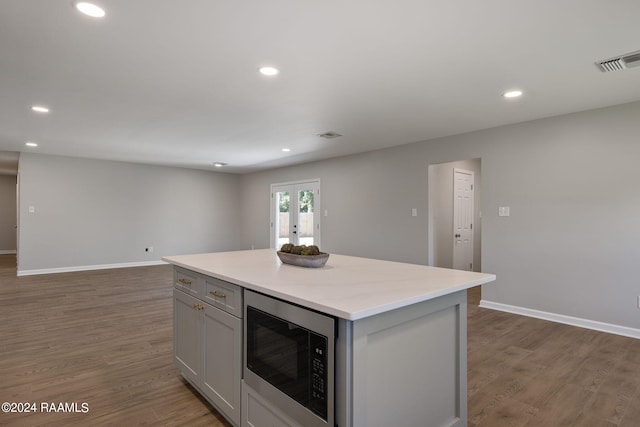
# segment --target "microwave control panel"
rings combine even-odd
[[[310,347],[311,381],[310,409],[322,418],[326,420],[327,416],[327,392],[326,388],[327,380],[327,338],[323,336],[313,333],[309,333]]]

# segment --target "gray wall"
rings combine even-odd
[[[17,222],[16,213],[16,176],[0,174],[0,253],[10,253],[16,251],[16,227]]]
[[[387,259],[417,263],[425,263],[427,258],[427,199],[427,164],[425,160],[412,158],[406,154],[407,147],[391,150],[377,151],[356,155],[242,176],[243,247],[269,248],[269,184],[315,178],[321,178],[321,214],[328,210],[328,216],[322,216],[321,221],[323,251],[381,259]],[[396,167],[404,165],[413,173],[399,173]],[[411,208],[418,208],[418,217],[411,217]]]
[[[482,163],[482,270],[497,274],[498,281],[483,287],[483,298],[487,300],[635,328],[640,328],[640,311],[636,305],[640,289],[637,278],[637,267],[640,263],[637,242],[640,238],[640,193],[635,176],[640,155],[640,102],[486,130],[357,155],[242,176],[243,247],[269,247],[269,187],[271,183],[316,178],[321,179],[323,209],[329,210],[329,216],[322,218],[322,249],[330,252],[425,264],[428,258],[427,184],[428,164],[480,157]],[[511,206],[511,217],[497,217],[498,206]],[[418,217],[411,217],[411,207],[418,208]]]
[[[441,163],[430,166],[430,179],[432,180],[429,187],[431,192],[429,200],[431,204],[431,219],[432,223],[431,230],[433,241],[433,261],[428,265],[453,269],[453,201],[454,187],[453,172],[455,168],[474,172],[474,216],[473,225],[474,243],[473,271],[480,271],[481,265],[481,166],[481,159],[470,159],[453,162]]]
[[[20,242],[19,271],[30,270],[155,261],[166,255],[240,249],[236,236],[240,226],[237,213],[239,209],[239,177],[227,174],[117,162],[31,154],[23,154],[20,158]],[[150,254],[144,251],[145,246],[154,246],[154,252]],[[36,212],[28,213],[28,206],[34,206]]]

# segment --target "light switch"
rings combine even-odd
[[[412,208],[411,212],[413,217],[417,217],[417,208]]]
[[[28,212],[31,213],[35,213],[35,206],[32,206],[32,205],[28,207]]]
[[[499,207],[498,211],[498,215],[502,217],[506,217],[510,216],[510,207],[506,206],[502,206],[504,207]]]

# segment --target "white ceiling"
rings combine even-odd
[[[539,118],[640,100],[640,67],[602,74],[593,62],[640,49],[640,0],[320,0],[100,0],[108,16],[100,20],[85,17],[72,8],[70,0],[1,0],[0,5],[0,150],[23,151],[209,169],[215,160],[229,163],[223,170],[238,173],[344,155]],[[270,78],[258,74],[257,67],[267,64],[280,68],[281,74]],[[521,88],[525,95],[517,100],[504,100],[500,94],[511,88]],[[51,114],[41,116],[29,110],[34,103],[50,106]],[[327,141],[316,134],[334,130],[345,136]],[[24,146],[26,140],[39,142],[35,150]]]

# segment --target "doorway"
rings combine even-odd
[[[17,179],[16,175],[8,175],[0,174],[0,254],[17,254]]]
[[[15,254],[15,259],[18,260],[19,230],[18,226],[19,216],[18,212],[19,208],[18,174],[19,152],[5,151],[0,151],[0,254],[9,255]]]
[[[429,207],[428,238],[428,265],[439,267],[477,271],[481,271],[481,158],[470,159],[429,165],[428,170],[428,203]],[[459,182],[460,200],[455,197],[455,176],[462,178]],[[461,208],[464,213],[456,212],[456,203]],[[461,256],[455,255],[456,247],[461,250]]]
[[[270,247],[279,248],[286,243],[291,243],[295,245],[313,245],[320,246],[320,180],[315,180],[304,181],[271,185],[271,217],[270,226],[271,230]]]

